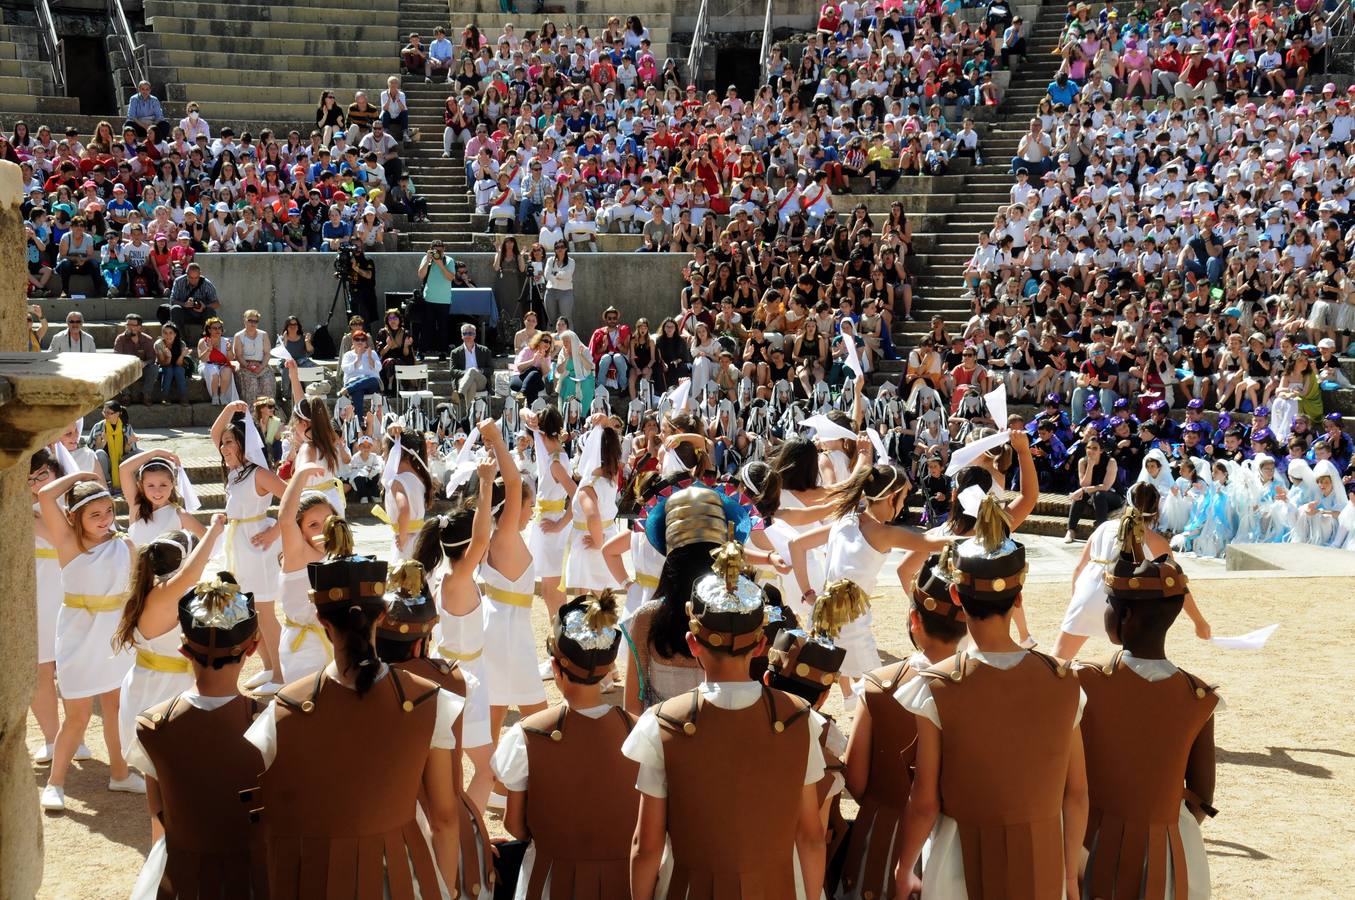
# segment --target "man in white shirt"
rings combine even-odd
[[[83,332],[83,315],[78,312],[70,312],[67,317],[67,328],[53,336],[48,347],[49,352],[79,352],[92,353],[97,351],[95,340],[89,333]]]

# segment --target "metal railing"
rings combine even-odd
[[[112,41],[123,55],[127,69],[134,81],[133,88],[147,78],[139,56],[140,48],[124,11],[121,0],[107,0],[107,10],[112,31]]]
[[[38,23],[38,28],[44,49],[52,65],[54,84],[58,95],[62,96],[66,95],[66,82],[62,42],[56,29],[55,22],[48,0],[35,0],[34,8]]]
[[[699,74],[699,67],[704,53],[706,36],[708,27],[708,0],[702,0],[699,10],[693,34],[687,62],[687,74],[689,83],[697,83]]]

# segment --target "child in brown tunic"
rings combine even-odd
[[[824,721],[801,700],[750,680],[749,659],[763,642],[764,596],[754,583],[739,574],[743,563],[740,545],[732,541],[716,552],[717,572],[697,581],[687,608],[689,618],[688,647],[703,668],[706,680],[696,689],[646,710],[623,745],[622,753],[639,764],[638,789],[643,793],[631,862],[631,887],[634,900],[674,897],[689,900],[819,897],[823,882],[824,844],[816,786],[823,776],[823,758],[818,739]]]
[[[1108,596],[1105,625],[1110,640],[1124,648],[1106,660],[1076,663],[1076,673],[1088,699],[1082,726],[1091,806],[1085,843],[1090,854],[1084,872],[1084,892],[1096,898],[1161,900],[1208,896],[1208,866],[1198,825],[1206,815],[1213,816],[1214,763],[1213,716],[1219,701],[1212,688],[1170,663],[1165,656],[1166,633],[1183,609],[1188,594],[1187,579],[1170,555],[1148,560],[1143,559],[1143,518],[1132,509],[1120,525],[1120,557],[1104,575]]]
[[[406,559],[390,571],[387,580],[386,608],[377,624],[375,645],[379,658],[395,669],[425,678],[464,701],[467,693],[467,681],[458,663],[429,658],[428,652],[432,630],[438,621],[438,609],[428,592],[424,567],[416,561]],[[464,716],[458,716],[453,727],[454,746],[446,751],[451,756],[453,777],[457,798],[458,884],[460,896],[476,900],[491,900],[493,892],[492,852],[486,827],[481,814],[465,791],[462,763]],[[426,798],[420,798],[421,805],[427,808]]]
[[[165,837],[152,848],[133,893],[133,897],[194,898],[211,894],[244,898],[268,897],[261,841],[252,840],[248,807],[240,802],[240,792],[254,783],[262,764],[257,750],[244,739],[244,732],[262,707],[237,691],[242,662],[259,647],[258,623],[252,596],[242,593],[229,573],[221,573],[215,580],[199,584],[179,601],[178,618],[183,633],[181,654],[191,662],[195,687],[137,715],[136,737],[128,750],[128,761],[146,774],[149,811],[164,825]]]
[[[896,883],[899,897],[925,889],[928,900],[1048,900],[1062,896],[1078,900],[1077,870],[1087,807],[1082,741],[1078,726],[1083,695],[1065,663],[1022,648],[1010,636],[1013,612],[1018,607],[1026,570],[1024,547],[1012,540],[997,498],[987,494],[979,506],[974,538],[946,547],[938,566],[967,617],[973,647],[925,671],[899,689],[895,696],[917,719],[918,735],[915,774],[904,821]],[[914,865],[931,835],[921,880],[914,875]]]
[[[883,900],[894,897],[894,852],[911,785],[917,734],[916,718],[894,699],[894,692],[918,673],[954,655],[966,632],[966,616],[960,604],[952,600],[948,583],[934,572],[938,556],[933,554],[910,589],[909,636],[917,650],[909,659],[866,673],[860,687],[863,704],[857,707],[846,757],[846,787],[860,806],[843,863],[841,880],[834,895],[837,900]]]
[[[597,596],[585,594],[565,604],[553,622],[547,646],[554,678],[565,703],[526,717],[501,739],[493,759],[494,772],[508,791],[504,826],[513,837],[532,840],[523,858],[516,896],[522,900],[568,900],[575,897],[621,900],[629,899],[629,856],[640,800],[635,787],[639,766],[621,754],[621,746],[636,720],[621,708],[608,705],[602,696],[601,681],[615,661],[621,641],[615,595],[609,589]]]

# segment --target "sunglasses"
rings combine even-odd
[[[261,319],[255,318],[250,318],[245,321],[249,324],[258,324]]]

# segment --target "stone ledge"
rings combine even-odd
[[[9,353],[0,355],[0,380],[5,386],[0,392],[0,469],[7,468],[37,447],[47,442],[71,422],[116,394],[139,376],[140,367],[136,360],[112,354],[63,353],[59,354]]]
[[[1355,552],[1334,548],[1292,543],[1242,543],[1229,545],[1226,549],[1226,569],[1232,571],[1282,571],[1306,577],[1355,576]]]

